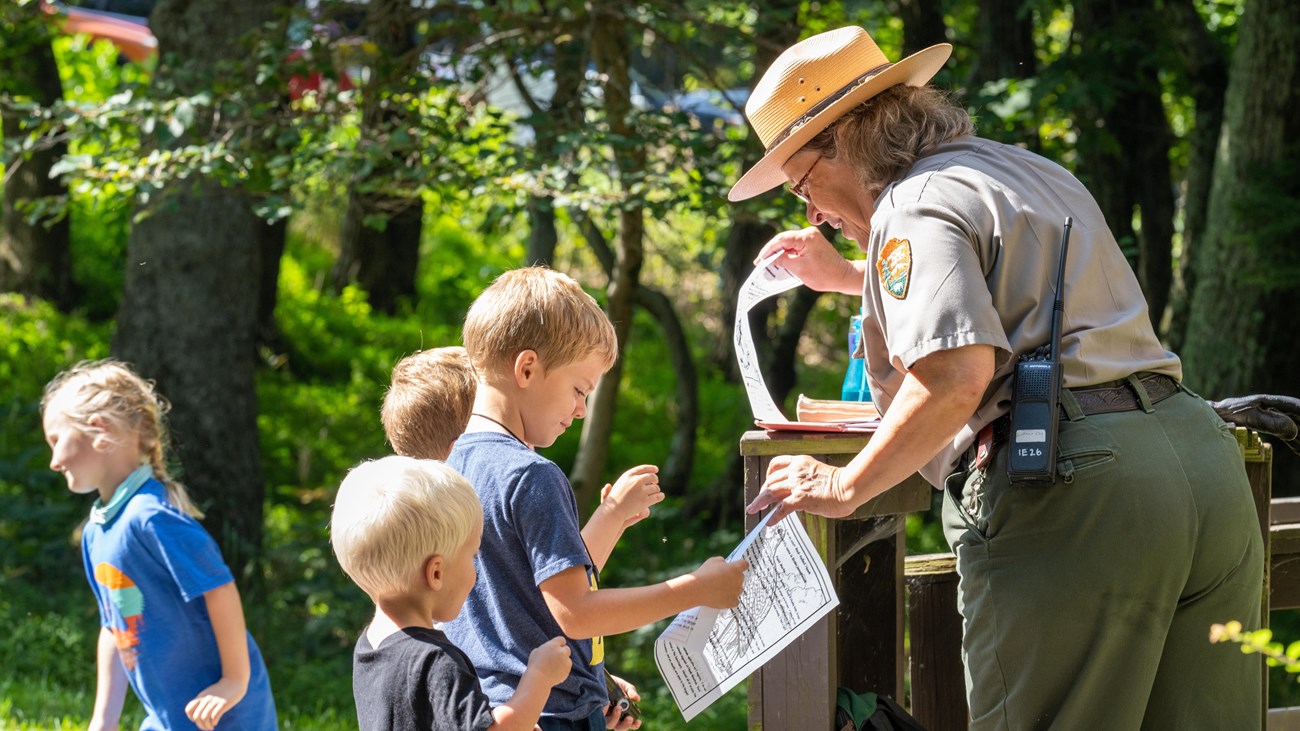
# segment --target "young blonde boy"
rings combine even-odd
[[[448,462],[472,483],[483,504],[485,524],[479,583],[470,593],[460,617],[444,626],[448,636],[467,650],[491,699],[504,699],[519,685],[527,653],[558,633],[570,637],[572,672],[553,691],[539,723],[542,729],[637,728],[641,722],[610,711],[603,678],[603,636],[630,631],[696,606],[727,608],[737,605],[747,564],[712,557],[696,571],[652,586],[600,590],[596,575],[626,526],[644,511],[621,513],[606,500],[582,532],[572,489],[560,468],[532,450],[549,446],[576,420],[585,417],[585,400],[618,355],[615,334],[606,314],[571,278],[541,266],[504,273],[476,299],[465,320],[464,341],[479,382],[468,430],[458,439]]]
[[[419,351],[401,359],[393,369],[390,386],[385,396],[381,411],[381,420],[389,443],[398,455],[420,458],[446,460],[456,439],[465,429],[470,416],[476,390],[476,379],[466,351],[462,346],[448,346]]]
[[[474,560],[483,532],[482,508],[467,480],[441,462],[393,456],[353,467],[340,486],[330,522],[331,545],[344,571],[371,597],[376,607],[373,619],[358,640],[354,653],[353,685],[360,730],[365,731],[405,728],[444,729],[448,731],[533,729],[553,686],[567,677],[570,668],[569,649],[562,637],[554,637],[532,649],[515,691],[494,707],[482,690],[470,659],[432,624],[454,619],[476,581]]]

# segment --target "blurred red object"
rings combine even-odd
[[[147,25],[147,16],[135,15],[107,10],[99,10],[51,0],[42,0],[41,9],[47,14],[56,18],[64,32],[71,34],[84,34],[111,42],[123,56],[135,62],[143,62],[157,53],[157,41]],[[132,8],[147,7],[153,4],[136,2]],[[111,7],[111,3],[102,3]]]
[[[137,63],[146,61],[157,53],[158,43],[148,25],[148,16],[157,0],[40,0],[41,10],[57,22],[65,34],[86,34],[97,40],[107,40],[117,48],[123,57]],[[321,93],[325,85],[325,76],[321,71],[309,70],[291,75],[287,83],[290,98],[296,100],[308,93]],[[312,68],[303,64],[304,59],[310,62],[309,54],[301,48],[287,55],[286,62],[300,68]],[[338,91],[346,91],[355,87],[348,73],[342,73],[334,85]]]

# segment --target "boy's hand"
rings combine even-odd
[[[569,676],[572,666],[572,662],[570,658],[571,651],[563,637],[555,637],[534,649],[530,654],[527,667],[534,670],[548,686],[553,686],[563,681]]]
[[[204,731],[210,731],[215,728],[223,715],[241,701],[247,690],[247,682],[239,682],[223,678],[201,692],[184,707],[188,718]]]
[[[606,485],[601,492],[601,506],[622,520],[624,529],[649,516],[651,506],[664,500],[665,496],[659,487],[658,467],[653,465],[641,465],[627,470],[613,485]]]
[[[641,725],[641,720],[629,714],[623,717],[619,708],[612,703],[605,706],[606,728],[621,731],[627,731],[631,729],[639,729]],[[610,677],[630,700],[634,702],[640,702],[641,698],[635,686],[623,679],[611,673]]]
[[[692,573],[701,588],[701,605],[712,608],[723,609],[733,608],[738,605],[749,563],[742,558],[730,563],[721,557],[712,557]]]

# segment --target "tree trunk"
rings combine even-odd
[[[1300,394],[1300,375],[1293,365],[1300,361],[1300,342],[1294,331],[1295,302],[1300,301],[1300,258],[1294,242],[1300,237],[1300,124],[1300,57],[1293,50],[1300,46],[1300,5],[1290,0],[1253,0],[1242,15],[1226,93],[1223,137],[1215,167],[1205,232],[1193,253],[1196,286],[1192,294],[1187,339],[1182,353],[1188,384],[1209,399],[1256,393]],[[1275,484],[1293,491],[1300,474],[1295,456],[1284,450],[1275,450]]]
[[[171,427],[182,479],[207,513],[205,524],[221,545],[226,561],[238,577],[260,554],[264,490],[257,426],[257,404],[254,386],[256,326],[258,321],[259,239],[266,224],[255,215],[242,192],[201,180],[169,184],[155,213],[132,228],[128,243],[126,276],[113,352],[158,382],[159,390],[172,402]],[[274,19],[284,5],[223,0],[161,0],[150,21],[161,46],[158,79],[176,81],[179,93],[193,94],[202,88],[221,62],[247,57],[239,38]],[[252,77],[243,81],[245,88],[256,88]]]
[[[527,204],[527,209],[529,224],[529,237],[525,257],[525,265],[530,266],[540,264],[550,266],[553,262],[558,239],[558,233],[556,223],[556,214],[551,196],[530,195]]]
[[[605,112],[615,149],[620,191],[630,197],[618,207],[619,232],[614,271],[607,288],[606,310],[618,337],[618,359],[596,388],[584,423],[578,452],[570,477],[580,506],[594,504],[603,481],[623,365],[623,356],[631,329],[634,301],[644,257],[644,206],[633,198],[633,181],[645,171],[646,155],[644,145],[633,141],[635,134],[630,118],[631,111],[629,63],[623,14],[617,11],[599,16],[593,49],[598,68],[605,77],[604,92]]]
[[[1158,37],[1164,22],[1155,11],[1154,0],[1080,0],[1075,5],[1081,51],[1074,61],[1082,86],[1095,90],[1081,116],[1079,149],[1080,159],[1079,174],[1097,199],[1109,225],[1133,264],[1146,298],[1153,325],[1160,326],[1172,282],[1173,187],[1169,156],[1172,137],[1162,103],[1157,49],[1149,40]],[[1135,212],[1140,215],[1140,233],[1133,225]],[[1117,76],[1117,67],[1128,71]]]
[[[589,59],[588,38],[593,31],[588,7],[573,4],[566,8],[567,12],[555,14],[560,20],[554,28],[553,40],[549,39],[541,45],[553,46],[552,63],[556,90],[545,104],[533,98],[519,76],[515,75],[516,88],[531,110],[528,122],[536,135],[534,170],[550,169],[559,172],[560,188],[566,187],[574,165],[573,146],[567,138],[580,128],[584,115],[582,95],[586,80],[586,66]],[[529,196],[528,207],[530,227],[526,263],[551,263],[559,240],[553,194],[549,192]],[[516,58],[512,56],[506,60],[513,68],[527,60]]]
[[[943,15],[944,3],[937,0],[897,0],[897,12],[903,24],[903,45],[900,58],[911,54],[937,43],[946,42],[946,28]]]
[[[635,297],[635,303],[656,318],[663,333],[675,376],[674,412],[667,415],[674,425],[669,452],[660,472],[660,483],[666,494],[686,495],[692,470],[699,416],[698,377],[689,342],[679,317],[670,299],[663,292],[639,283]],[[581,211],[573,211],[571,215],[582,231],[586,241],[607,275],[612,276],[616,259],[605,238],[593,221]]]
[[[281,268],[281,259],[286,245],[287,227],[288,219],[280,219],[272,223],[264,223],[259,232],[257,247],[259,258],[258,302],[257,312],[256,341],[258,345],[279,349],[279,335],[275,320],[274,313],[278,297],[278,279]]]
[[[368,294],[369,305],[377,312],[393,314],[403,299],[413,299],[416,294],[416,273],[419,261],[419,244],[424,208],[423,202],[420,198],[402,199],[382,194],[372,195],[360,192],[354,188],[350,193],[340,236],[341,249],[332,274],[332,283],[337,292],[349,284],[355,284]],[[373,222],[367,224],[367,218],[373,216],[387,218],[381,229]]]
[[[757,201],[744,202],[731,206],[731,227],[727,234],[721,272],[722,311],[721,332],[713,356],[714,363],[734,382],[739,380],[734,347],[734,324],[740,287],[753,269],[753,260],[760,249],[777,231],[758,211],[772,204],[765,196]],[[753,84],[757,82],[780,53],[799,40],[802,29],[798,21],[801,3],[781,0],[760,14],[757,26]],[[732,452],[722,476],[701,495],[693,496],[684,509],[685,514],[710,513],[720,528],[736,520],[735,486],[743,482],[743,462],[738,450]],[[751,333],[763,333],[768,331],[768,320],[775,311],[774,299],[757,306],[750,314]],[[750,134],[747,139],[748,152],[743,166],[746,170],[762,157],[763,149],[756,135]],[[768,364],[767,372],[772,371],[771,352],[765,338],[757,338],[755,343],[760,363]],[[910,9],[924,13],[927,9],[906,0],[900,12]]]
[[[986,83],[1002,79],[1026,79],[1038,73],[1035,53],[1033,15],[1031,5],[1025,0],[979,0],[978,35],[979,41],[977,58],[970,77],[969,86],[976,88]]]
[[[1191,0],[1163,0],[1164,12],[1170,20],[1170,31],[1181,65],[1175,70],[1183,79],[1183,86],[1189,89],[1195,105],[1195,124],[1189,135],[1189,153],[1182,210],[1183,216],[1182,245],[1170,298],[1170,321],[1165,340],[1171,350],[1180,351],[1185,338],[1189,304],[1189,294],[1195,287],[1192,253],[1201,240],[1205,227],[1216,152],[1223,119],[1224,96],[1227,84],[1228,49],[1211,34]]]
[[[3,185],[3,225],[0,229],[0,290],[51,300],[60,310],[68,311],[76,304],[77,294],[71,273],[70,226],[67,216],[48,226],[45,221],[29,222],[20,208],[21,202],[47,196],[67,196],[67,188],[62,182],[49,176],[50,169],[68,150],[65,142],[34,153],[5,171],[6,179]],[[0,94],[49,106],[62,99],[63,90],[56,63],[39,7],[33,2],[24,8],[11,8],[9,12],[23,13],[14,21],[32,26],[23,32],[32,34],[28,41],[8,39],[4,43],[15,45],[0,52]],[[0,124],[5,141],[17,137],[22,133],[19,113],[5,109]]]
[[[766,382],[770,393],[775,403],[779,405],[784,403],[797,384],[796,363],[798,345],[809,315],[822,293],[806,287],[800,287],[792,294],[785,316],[771,337],[773,343]],[[792,412],[787,416],[795,416]]]
[[[367,293],[371,307],[378,312],[393,314],[402,300],[414,300],[424,206],[423,197],[382,192],[382,187],[391,170],[406,164],[398,151],[388,161],[378,160],[366,175],[352,181],[342,231],[339,256],[330,278],[336,291],[354,283]],[[407,113],[389,100],[386,92],[397,89],[410,76],[419,57],[414,44],[412,29],[417,21],[416,8],[407,0],[374,0],[367,5],[366,34],[377,50],[370,57],[371,75],[363,90],[360,145],[380,148],[402,125],[402,116]]]
[[[181,477],[207,512],[205,524],[222,545],[224,556],[236,574],[259,554],[262,528],[263,481],[257,429],[257,406],[254,385],[257,296],[249,287],[260,267],[255,244],[262,222],[250,211],[246,200],[237,192],[206,182],[197,193],[174,191],[163,209],[136,225],[130,234],[124,291],[113,351],[155,381],[173,406],[170,418]]]
[[[778,232],[770,222],[759,217],[747,206],[741,206],[732,215],[731,226],[727,234],[721,272],[721,334],[715,343],[712,360],[715,366],[725,374],[728,381],[738,383],[740,375],[734,348],[734,324],[737,310],[740,287],[754,268],[754,259],[764,244]],[[756,326],[760,328],[751,332],[762,332],[766,322],[766,314]]]
[[[1032,78],[1038,74],[1034,40],[1034,18],[1031,5],[1023,0],[978,0],[978,55],[965,81],[967,89],[965,96],[966,104],[973,108],[986,110],[984,122],[981,126],[981,135],[1037,151],[1042,147],[1038,129],[1038,119],[1031,110],[1017,112],[1004,119],[992,112],[1009,99],[1014,91],[1022,91],[1025,87],[1014,89],[1006,82]]]
[[[777,231],[758,211],[771,205],[770,199],[762,198],[758,201],[743,202],[731,207],[731,226],[726,238],[721,273],[722,310],[721,333],[713,353],[713,362],[733,381],[738,380],[734,349],[734,321],[739,289],[753,268],[753,260],[760,249]],[[800,3],[783,0],[775,3],[759,16],[754,57],[755,84],[781,52],[798,41],[801,28],[797,22]],[[743,166],[746,170],[761,158],[763,149],[756,135],[750,134],[746,141],[748,152]],[[766,315],[761,323],[754,323],[754,332],[762,332],[766,325]]]

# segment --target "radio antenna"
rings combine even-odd
[[[1058,265],[1057,286],[1053,306],[1053,312],[1051,328],[1050,352],[1049,357],[1058,362],[1060,361],[1060,349],[1061,326],[1063,314],[1063,299],[1064,277],[1070,234],[1072,226],[1072,217],[1066,217],[1063,230],[1060,260]]]

